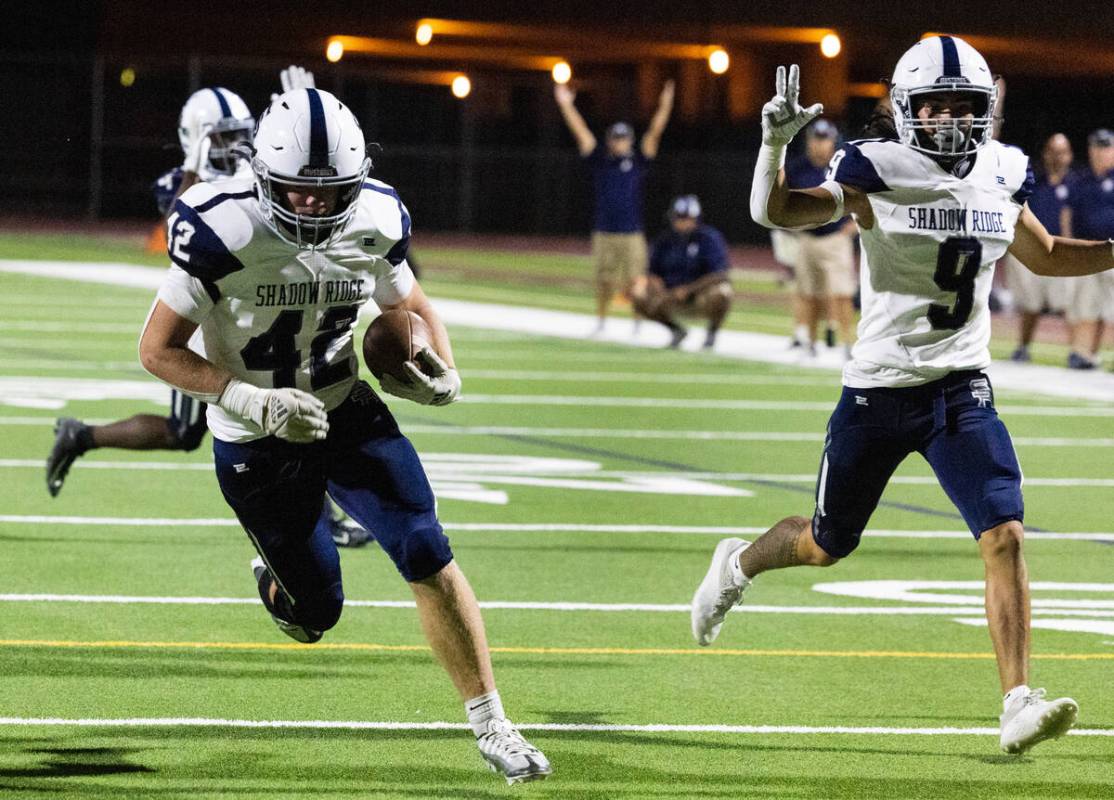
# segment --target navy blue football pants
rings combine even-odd
[[[812,525],[814,540],[828,554],[839,559],[853,552],[892,474],[909,453],[919,452],[929,463],[944,490],[960,512],[976,540],[982,532],[1008,521],[1023,519],[1022,474],[1009,434],[994,408],[993,390],[985,373],[966,370],[920,386],[905,388],[845,388],[830,421],[817,485],[816,506]]]
[[[221,490],[295,611],[293,622],[317,630],[327,630],[340,618],[343,596],[339,556],[326,526],[318,526],[326,490],[344,511],[371,532],[407,581],[418,581],[436,574],[453,559],[451,549],[436,516],[434,494],[412,443],[402,435],[388,408],[365,383],[357,383],[346,402],[329,413],[330,429],[325,441],[299,445],[272,437],[236,444],[214,439],[215,464]]]

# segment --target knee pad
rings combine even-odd
[[[340,618],[343,608],[344,595],[339,583],[313,596],[299,599],[297,603],[292,604],[293,621],[306,628],[321,632],[327,631],[336,625]]]
[[[415,582],[423,580],[436,574],[452,561],[453,557],[450,545],[439,524],[413,529],[403,536],[397,538],[387,551],[403,578],[408,582]]]
[[[817,545],[830,556],[836,559],[841,559],[851,554],[857,547],[861,541],[862,530],[855,530],[832,520],[828,517],[823,517],[817,512],[814,516],[812,522],[812,536]]]

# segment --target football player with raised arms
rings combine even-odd
[[[404,309],[420,315],[432,329],[432,349],[423,350],[407,381],[383,379],[384,390],[421,404],[444,405],[456,399],[461,387],[446,330],[406,263],[411,218],[393,187],[368,178],[371,163],[360,126],[349,109],[328,91],[303,87],[278,96],[260,118],[253,144],[253,180],[220,185],[196,184],[176,201],[167,226],[171,265],[141,337],[140,356],[145,369],[182,392],[207,403],[218,484],[259,554],[252,566],[261,599],[278,627],[297,641],[313,643],[338,622],[344,598],[335,543],[315,525],[326,491],[355,520],[371,531],[411,587],[426,638],[460,694],[484,760],[510,782],[543,778],[551,772],[549,762],[506,718],[493,676],[483,621],[472,589],[456,562],[437,517],[433,493],[418,456],[379,397],[358,378],[352,335],[360,306],[372,300],[382,309]],[[196,351],[188,345],[198,329],[202,345]]]
[[[1034,182],[1027,155],[992,139],[997,87],[983,57],[965,41],[951,36],[929,36],[910,48],[896,65],[891,92],[896,138],[849,142],[833,156],[826,182],[813,189],[788,190],[783,167],[786,146],[823,108],[798,106],[799,68],[777,68],[776,95],[762,111],[763,142],[755,169],[750,205],[752,217],[766,227],[811,228],[852,213],[862,235],[862,316],[851,360],[844,368],[842,396],[830,420],[818,478],[814,514],[783,519],[751,544],[740,539],[722,539],[692,602],[692,633],[701,646],[714,642],[729,611],[760,572],[799,565],[829,566],[852,553],[894,470],[913,451],[926,459],[977,541],[985,569],[986,612],[1004,697],[999,745],[1016,754],[1070,729],[1079,710],[1071,698],[1045,699],[1043,689],[1029,689],[1030,603],[1023,544],[1022,474],[1008,433],[997,414],[988,377],[990,325],[988,302],[995,262],[1008,251],[1035,273],[1050,276],[1089,275],[1114,268],[1112,242],[1079,241],[1050,235],[1025,204]]]
[[[204,182],[217,186],[226,181],[251,179],[250,161],[243,157],[241,148],[251,142],[255,121],[245,101],[236,93],[224,87],[211,87],[197,90],[187,100],[180,113],[177,131],[184,160],[182,164],[161,176],[153,186],[158,211],[165,221],[176,199],[195,183]],[[59,495],[73,462],[90,450],[101,448],[193,451],[201,445],[206,429],[206,409],[204,404],[172,388],[169,416],[143,413],[103,425],[90,425],[73,418],[61,418],[56,422],[54,442],[46,463],[47,488],[52,497]],[[328,531],[338,546],[359,547],[370,541],[371,535],[347,517],[327,500],[317,523]],[[291,65],[279,73],[283,90],[314,85],[313,73]]]

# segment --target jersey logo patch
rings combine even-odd
[[[368,247],[375,246],[376,242],[375,237],[371,236],[364,236],[362,242],[363,240],[363,246]]]
[[[996,176],[997,183],[1000,185],[1005,185],[1006,182],[1004,177],[1002,176]]]
[[[978,403],[979,408],[984,408],[992,405],[993,400],[992,393],[988,380],[984,378],[971,380],[969,384],[971,391],[971,395]]]

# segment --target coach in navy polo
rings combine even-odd
[[[1078,238],[1108,239],[1114,237],[1114,132],[1101,128],[1088,136],[1089,170],[1079,175],[1072,185],[1062,219],[1063,235]],[[1073,294],[1069,307],[1069,320],[1072,324],[1072,352],[1069,358],[1069,367],[1084,369],[1094,368],[1097,364],[1097,355],[1102,339],[1104,322],[1113,319],[1111,296],[1114,292],[1114,280],[1104,274],[1073,280]]]
[[[729,260],[726,242],[721,232],[701,220],[702,211],[699,200],[695,195],[685,195],[673,199],[668,215],[670,227],[655,239],[651,252],[648,276],[636,282],[632,297],[636,310],[641,314],[666,326],[671,332],[670,348],[679,347],[688,330],[675,319],[678,314],[707,319],[708,325],[703,347],[708,350],[714,346],[717,334],[730,308],[733,292],[728,273]]]
[[[647,254],[643,226],[643,182],[648,163],[656,158],[662,134],[671,114],[674,95],[674,81],[667,81],[661,93],[657,109],[636,150],[632,126],[619,121],[607,129],[604,143],[600,144],[575,107],[575,93],[565,85],[555,85],[555,96],[563,117],[576,142],[581,156],[592,168],[595,205],[592,239],[592,251],[595,273],[598,322],[596,332],[603,330],[611,301],[616,291],[629,291],[632,279],[645,271]]]

